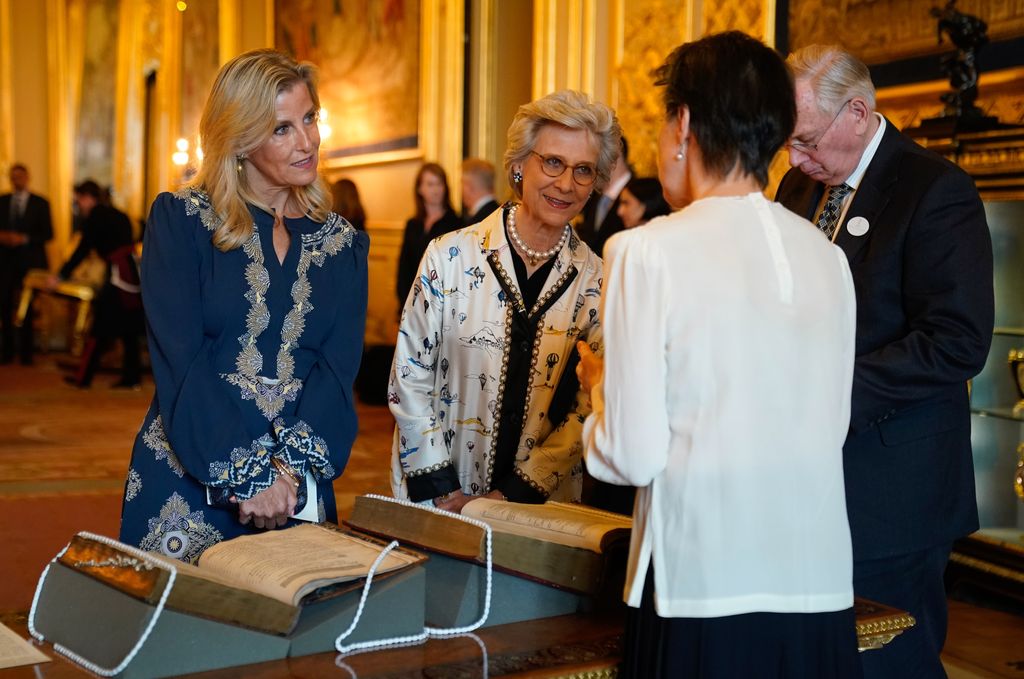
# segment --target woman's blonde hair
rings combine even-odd
[[[513,179],[513,165],[523,165],[535,147],[539,131],[546,125],[553,124],[576,130],[586,130],[596,139],[598,148],[597,175],[594,190],[599,192],[609,179],[621,148],[621,129],[614,111],[606,105],[593,101],[584,93],[573,90],[559,90],[527,104],[520,106],[508,130],[507,137],[507,147],[504,157],[504,167],[509,184],[516,196],[522,198],[522,185]]]
[[[315,109],[320,109],[315,67],[307,63],[298,63],[286,54],[266,48],[244,53],[228,62],[220,71],[205,105],[200,124],[200,135],[204,156],[203,164],[189,186],[206,192],[220,220],[212,239],[218,250],[227,251],[242,246],[252,236],[253,222],[248,206],[250,204],[270,212],[270,208],[251,190],[243,165],[246,156],[269,139],[276,125],[276,99],[279,94],[300,83],[307,87]],[[331,210],[331,197],[324,181],[319,177],[309,185],[292,187],[292,197],[310,218],[318,222],[324,221]]]

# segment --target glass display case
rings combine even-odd
[[[1024,127],[1013,127],[943,139],[920,138],[916,140],[946,156],[972,175],[981,193],[992,238],[994,259],[995,325],[990,353],[983,371],[971,382],[972,438],[980,530],[956,543],[947,574],[947,584],[954,588],[975,587],[997,592],[1024,605],[1024,504],[1014,485],[1024,447],[1024,409],[1014,407],[1021,399],[1019,380],[1024,380],[1024,367],[1018,371],[1010,362],[1010,353],[1024,350]]]

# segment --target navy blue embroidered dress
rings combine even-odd
[[[352,390],[361,355],[366,313],[368,237],[333,212],[322,225],[307,218],[285,219],[292,240],[282,265],[277,258],[272,241],[273,216],[252,207],[255,231],[245,246],[223,253],[211,243],[218,220],[205,195],[193,189],[174,194],[162,193],[153,204],[146,231],[141,273],[156,394],[135,442],[125,490],[120,537],[123,542],[193,563],[209,545],[259,529],[239,524],[235,507],[208,503],[208,489],[215,497],[249,498],[272,484],[278,473],[270,458],[277,456],[300,474],[311,472],[316,482],[319,520],[337,520],[331,481],[344,470],[357,429]]]

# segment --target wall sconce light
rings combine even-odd
[[[176,142],[177,151],[172,154],[172,162],[178,166],[184,166],[188,164],[189,160],[188,148],[189,144],[188,140],[184,138],[179,138]]]
[[[332,128],[327,122],[329,115],[328,110],[324,107],[322,107],[319,112],[318,121],[318,128],[320,133],[321,141],[328,139],[332,133]]]

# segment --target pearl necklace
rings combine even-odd
[[[515,215],[519,207],[518,204],[512,206],[509,210],[507,223],[509,236],[517,247],[529,258],[531,265],[535,265],[538,261],[549,259],[558,253],[564,245],[568,238],[571,232],[571,228],[567,223],[559,241],[551,248],[545,251],[537,251],[528,246],[521,238],[516,228],[515,219]]]

